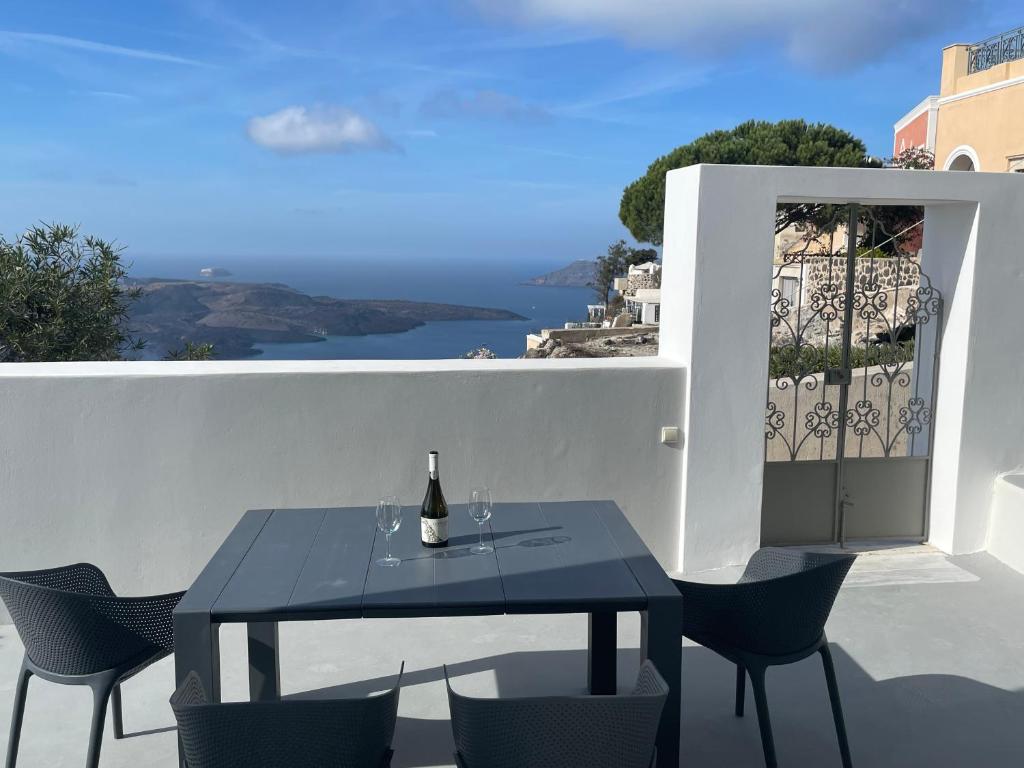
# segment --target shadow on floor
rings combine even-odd
[[[1024,751],[1024,691],[1008,691],[969,678],[950,675],[921,675],[874,680],[838,644],[832,647],[855,765],[875,768],[917,766],[947,768],[1019,765]],[[736,718],[732,712],[734,666],[704,648],[683,647],[683,692],[682,753],[685,766],[755,768],[764,764],[749,685],[746,718]],[[839,766],[840,762],[820,659],[817,654],[799,663],[768,670],[768,696],[779,761],[782,766]],[[503,696],[582,692],[586,674],[585,650],[507,653],[449,666],[454,687],[462,689],[458,677],[486,672],[493,675],[493,689]],[[448,720],[402,718],[397,725],[394,768],[414,768],[451,763],[452,744]],[[305,696],[359,695],[391,686],[393,679],[385,677],[301,694]],[[628,691],[640,660],[637,649],[625,649],[619,652],[619,688]],[[404,688],[444,680],[441,666],[406,673]]]
[[[832,646],[854,765],[877,767],[928,766],[932,768],[993,767],[1019,764],[1024,748],[1024,691],[1008,691],[969,678],[952,675],[918,675],[875,680],[838,645]],[[683,725],[682,746],[687,765],[700,766],[728,765],[743,766],[764,765],[749,685],[746,718],[732,716],[734,667],[704,648],[685,648],[683,655]],[[767,692],[780,766],[837,766],[841,764],[820,659],[817,654],[796,664],[768,669]]]

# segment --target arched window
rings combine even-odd
[[[944,170],[961,171],[980,171],[980,163],[977,154],[973,148],[967,145],[961,145],[952,151],[948,157],[944,165]]]
[[[975,169],[972,159],[967,155],[959,155],[949,164],[949,170],[958,171],[974,171]]]

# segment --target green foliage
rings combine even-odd
[[[921,247],[922,235],[922,228],[916,225],[923,221],[925,208],[918,206],[892,206],[878,205],[865,210],[866,216],[862,217],[862,222],[865,226],[862,236],[862,244],[867,247],[873,243],[884,243],[874,255],[886,255],[893,256],[899,253],[913,253]],[[887,161],[887,167],[895,169],[914,170],[933,170],[935,162],[934,153],[923,147],[914,147],[905,150]]]
[[[95,237],[80,238],[76,227],[55,224],[34,226],[11,243],[0,237],[0,362],[119,360],[126,352],[141,349],[144,342],[130,337],[127,326],[130,304],[139,296],[139,289],[125,286],[126,267],[121,263],[121,249]]]
[[[195,343],[187,340],[182,348],[171,350],[164,356],[164,360],[179,361],[192,361],[209,360],[213,359],[216,355],[215,349],[213,343]]]
[[[894,168],[901,169],[924,170],[934,170],[935,164],[935,158],[934,153],[924,147],[912,147],[904,150],[896,156],[888,160],[888,166]]]
[[[634,265],[658,260],[658,252],[652,248],[647,249],[633,248],[627,245],[623,239],[609,246],[607,254],[597,257],[597,267],[594,280],[588,286],[594,289],[599,302],[606,305],[615,278],[625,276],[629,267]]]
[[[665,177],[668,171],[700,163],[799,166],[868,167],[878,164],[866,157],[866,148],[863,142],[848,132],[827,124],[809,124],[802,120],[785,120],[780,122],[748,121],[730,130],[713,131],[655,160],[644,175],[625,188],[620,205],[620,219],[638,241],[661,245],[664,221]],[[776,220],[776,233],[793,224],[811,221],[821,214],[821,206],[805,205],[782,206]]]
[[[826,368],[839,368],[841,364],[841,347],[837,344],[826,347],[808,345],[802,346],[798,349],[792,345],[772,347],[770,351],[769,377],[773,379],[784,378],[798,379],[809,374],[822,373]],[[850,367],[856,369],[870,366],[887,365],[914,361],[914,341],[908,341],[895,344],[884,343],[872,345],[852,347],[850,351]]]
[[[625,311],[625,299],[620,295],[616,295],[609,300],[606,305],[606,311],[605,316],[610,319],[615,317]]]
[[[923,228],[924,208],[916,206],[874,206],[865,210],[861,217],[863,227],[857,256],[886,257],[912,254],[921,247]]]

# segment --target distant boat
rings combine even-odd
[[[318,328],[314,328],[312,331],[312,334],[323,338],[326,338],[328,335],[327,329],[322,327]]]

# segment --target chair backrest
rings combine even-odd
[[[739,582],[757,594],[765,607],[759,632],[770,650],[780,654],[800,651],[818,640],[824,631],[824,627],[843,582],[856,559],[856,554],[815,553],[777,548],[763,548],[752,556]]]
[[[738,583],[729,585],[676,582],[683,594],[684,632],[689,636],[755,654],[782,656],[798,653],[819,641],[840,588],[856,557],[852,554],[816,553],[777,548],[763,548],[753,555]]]
[[[196,673],[190,673],[170,699],[188,768],[251,768],[255,766],[299,768],[379,768],[388,764],[397,715],[403,664],[394,688],[382,694],[356,699],[316,700],[288,700],[277,702],[210,704]]]
[[[652,663],[646,661],[641,668],[636,687],[630,695],[537,697],[508,699],[467,697],[453,692],[445,669],[454,739],[460,760],[469,768],[574,768],[581,765],[590,768],[650,768],[657,731],[668,688]]]
[[[0,573],[0,595],[9,611],[30,659],[41,669],[60,675],[86,675],[114,668],[154,653],[154,645],[113,618],[118,609],[117,600],[100,568],[87,563],[36,571]]]

